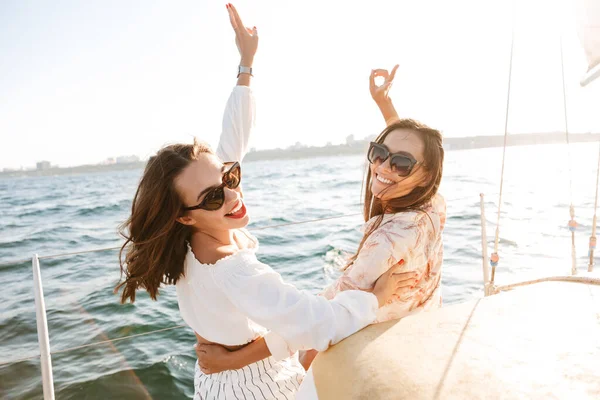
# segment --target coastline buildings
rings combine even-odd
[[[319,147],[303,145],[300,141],[286,149],[281,148],[265,150],[252,149],[243,161],[255,161],[285,159],[295,159],[315,157],[327,157],[341,155],[365,154],[369,144],[376,136],[372,136],[357,140],[353,135],[349,135],[343,144],[334,145],[330,142],[325,146]],[[62,174],[91,173],[108,170],[122,170],[144,168],[145,163],[137,155],[108,158],[98,165],[84,165],[66,168],[53,166],[47,161],[38,161],[36,169],[22,169],[5,168],[0,171],[0,177],[21,176],[44,176]],[[444,139],[444,149],[449,150],[464,150],[495,147],[503,147],[504,138],[501,134],[493,136],[457,137],[449,137]],[[507,145],[512,146],[546,144],[566,144],[565,132],[551,132],[553,133],[511,134],[507,135]],[[591,144],[600,141],[600,133],[580,133],[570,135],[570,143],[577,143],[586,142]]]
[[[36,169],[39,170],[47,170],[51,168],[51,165],[49,161],[40,161],[36,163]]]
[[[140,161],[140,159],[138,156],[134,155],[129,155],[131,156],[122,156],[116,157],[116,164],[136,163]]]

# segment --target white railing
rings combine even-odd
[[[487,224],[485,212],[485,206],[484,195],[482,192],[480,195],[480,209],[481,231],[482,255],[483,280],[484,286],[484,295],[488,296],[492,294],[491,289],[492,285],[490,279],[490,273],[488,253],[487,232],[486,226]]]
[[[36,253],[32,259],[35,302],[38,337],[40,352],[44,399],[47,400],[54,400],[54,389],[49,339],[46,311],[41,276],[39,259]]]

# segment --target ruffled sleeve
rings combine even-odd
[[[230,301],[253,321],[269,329],[274,333],[266,336],[267,344],[273,356],[278,359],[286,358],[298,350],[313,348],[322,351],[364,327],[375,320],[378,307],[378,300],[373,294],[359,291],[349,291],[338,296],[333,301],[302,291],[283,281],[280,275],[268,266],[258,261],[252,251],[241,251],[220,263],[213,271],[214,281],[226,295]]]
[[[241,162],[248,151],[248,145],[251,133],[255,123],[255,117],[256,109],[254,96],[251,88],[246,86],[235,86],[227,102],[223,117],[222,130],[216,154],[223,162],[236,161]]]

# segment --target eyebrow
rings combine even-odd
[[[221,185],[216,185],[207,188],[200,192],[198,196],[196,201],[199,201],[200,199],[203,195],[211,190],[216,188],[220,186]],[[223,163],[223,166],[221,168],[221,173],[223,173],[225,169],[225,165]]]

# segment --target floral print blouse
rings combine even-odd
[[[442,302],[441,289],[441,278],[443,254],[442,234],[446,218],[446,204],[441,194],[436,194],[432,200],[417,211],[385,214],[380,226],[368,237],[354,263],[346,269],[341,277],[324,291],[323,295],[329,299],[334,298],[339,292],[352,289],[371,290],[379,276],[398,263],[402,264],[401,272],[418,271],[420,278],[414,288],[401,296],[397,296],[378,310],[376,322],[382,322],[403,317],[424,310],[440,307]],[[377,217],[373,217],[362,227],[365,231],[374,223]]]

